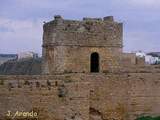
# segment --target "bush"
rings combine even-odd
[[[156,117],[147,116],[143,116],[136,119],[137,120],[160,120],[160,116]]]
[[[160,116],[156,117],[155,116],[154,120],[160,120]]]

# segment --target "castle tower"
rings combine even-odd
[[[112,16],[102,18],[83,18],[83,21],[67,20],[58,15],[54,17],[54,20],[44,24],[43,29],[44,30],[43,35],[43,50],[42,54],[43,58],[43,74],[47,74],[68,73],[91,73],[89,72],[95,73],[112,72],[117,71],[119,67],[120,61],[119,57],[122,52],[122,36],[123,30],[122,23],[115,22]]]

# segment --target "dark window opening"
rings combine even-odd
[[[91,72],[99,72],[99,57],[98,53],[94,52],[96,53],[92,53],[91,56],[91,60],[90,62],[91,66],[90,64],[91,70]]]

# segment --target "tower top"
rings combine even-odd
[[[55,15],[53,20],[44,24],[44,32],[49,35],[45,35],[43,45],[49,44],[48,45],[54,44],[59,45],[69,45],[96,46],[122,46],[122,23],[115,22],[113,16],[108,16],[103,18],[92,18],[84,17],[83,20],[69,20],[63,19],[63,17],[59,15]]]

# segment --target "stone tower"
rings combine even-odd
[[[43,28],[44,32],[43,33],[43,50],[42,54],[43,58],[43,74],[74,73],[81,73],[98,72],[102,73],[103,72],[113,72],[118,70],[120,61],[120,56],[122,52],[122,38],[123,28],[122,23],[115,22],[112,16],[104,17],[103,19],[99,18],[85,18],[81,21],[71,20],[66,20],[57,14],[54,18],[54,20],[44,24]]]

